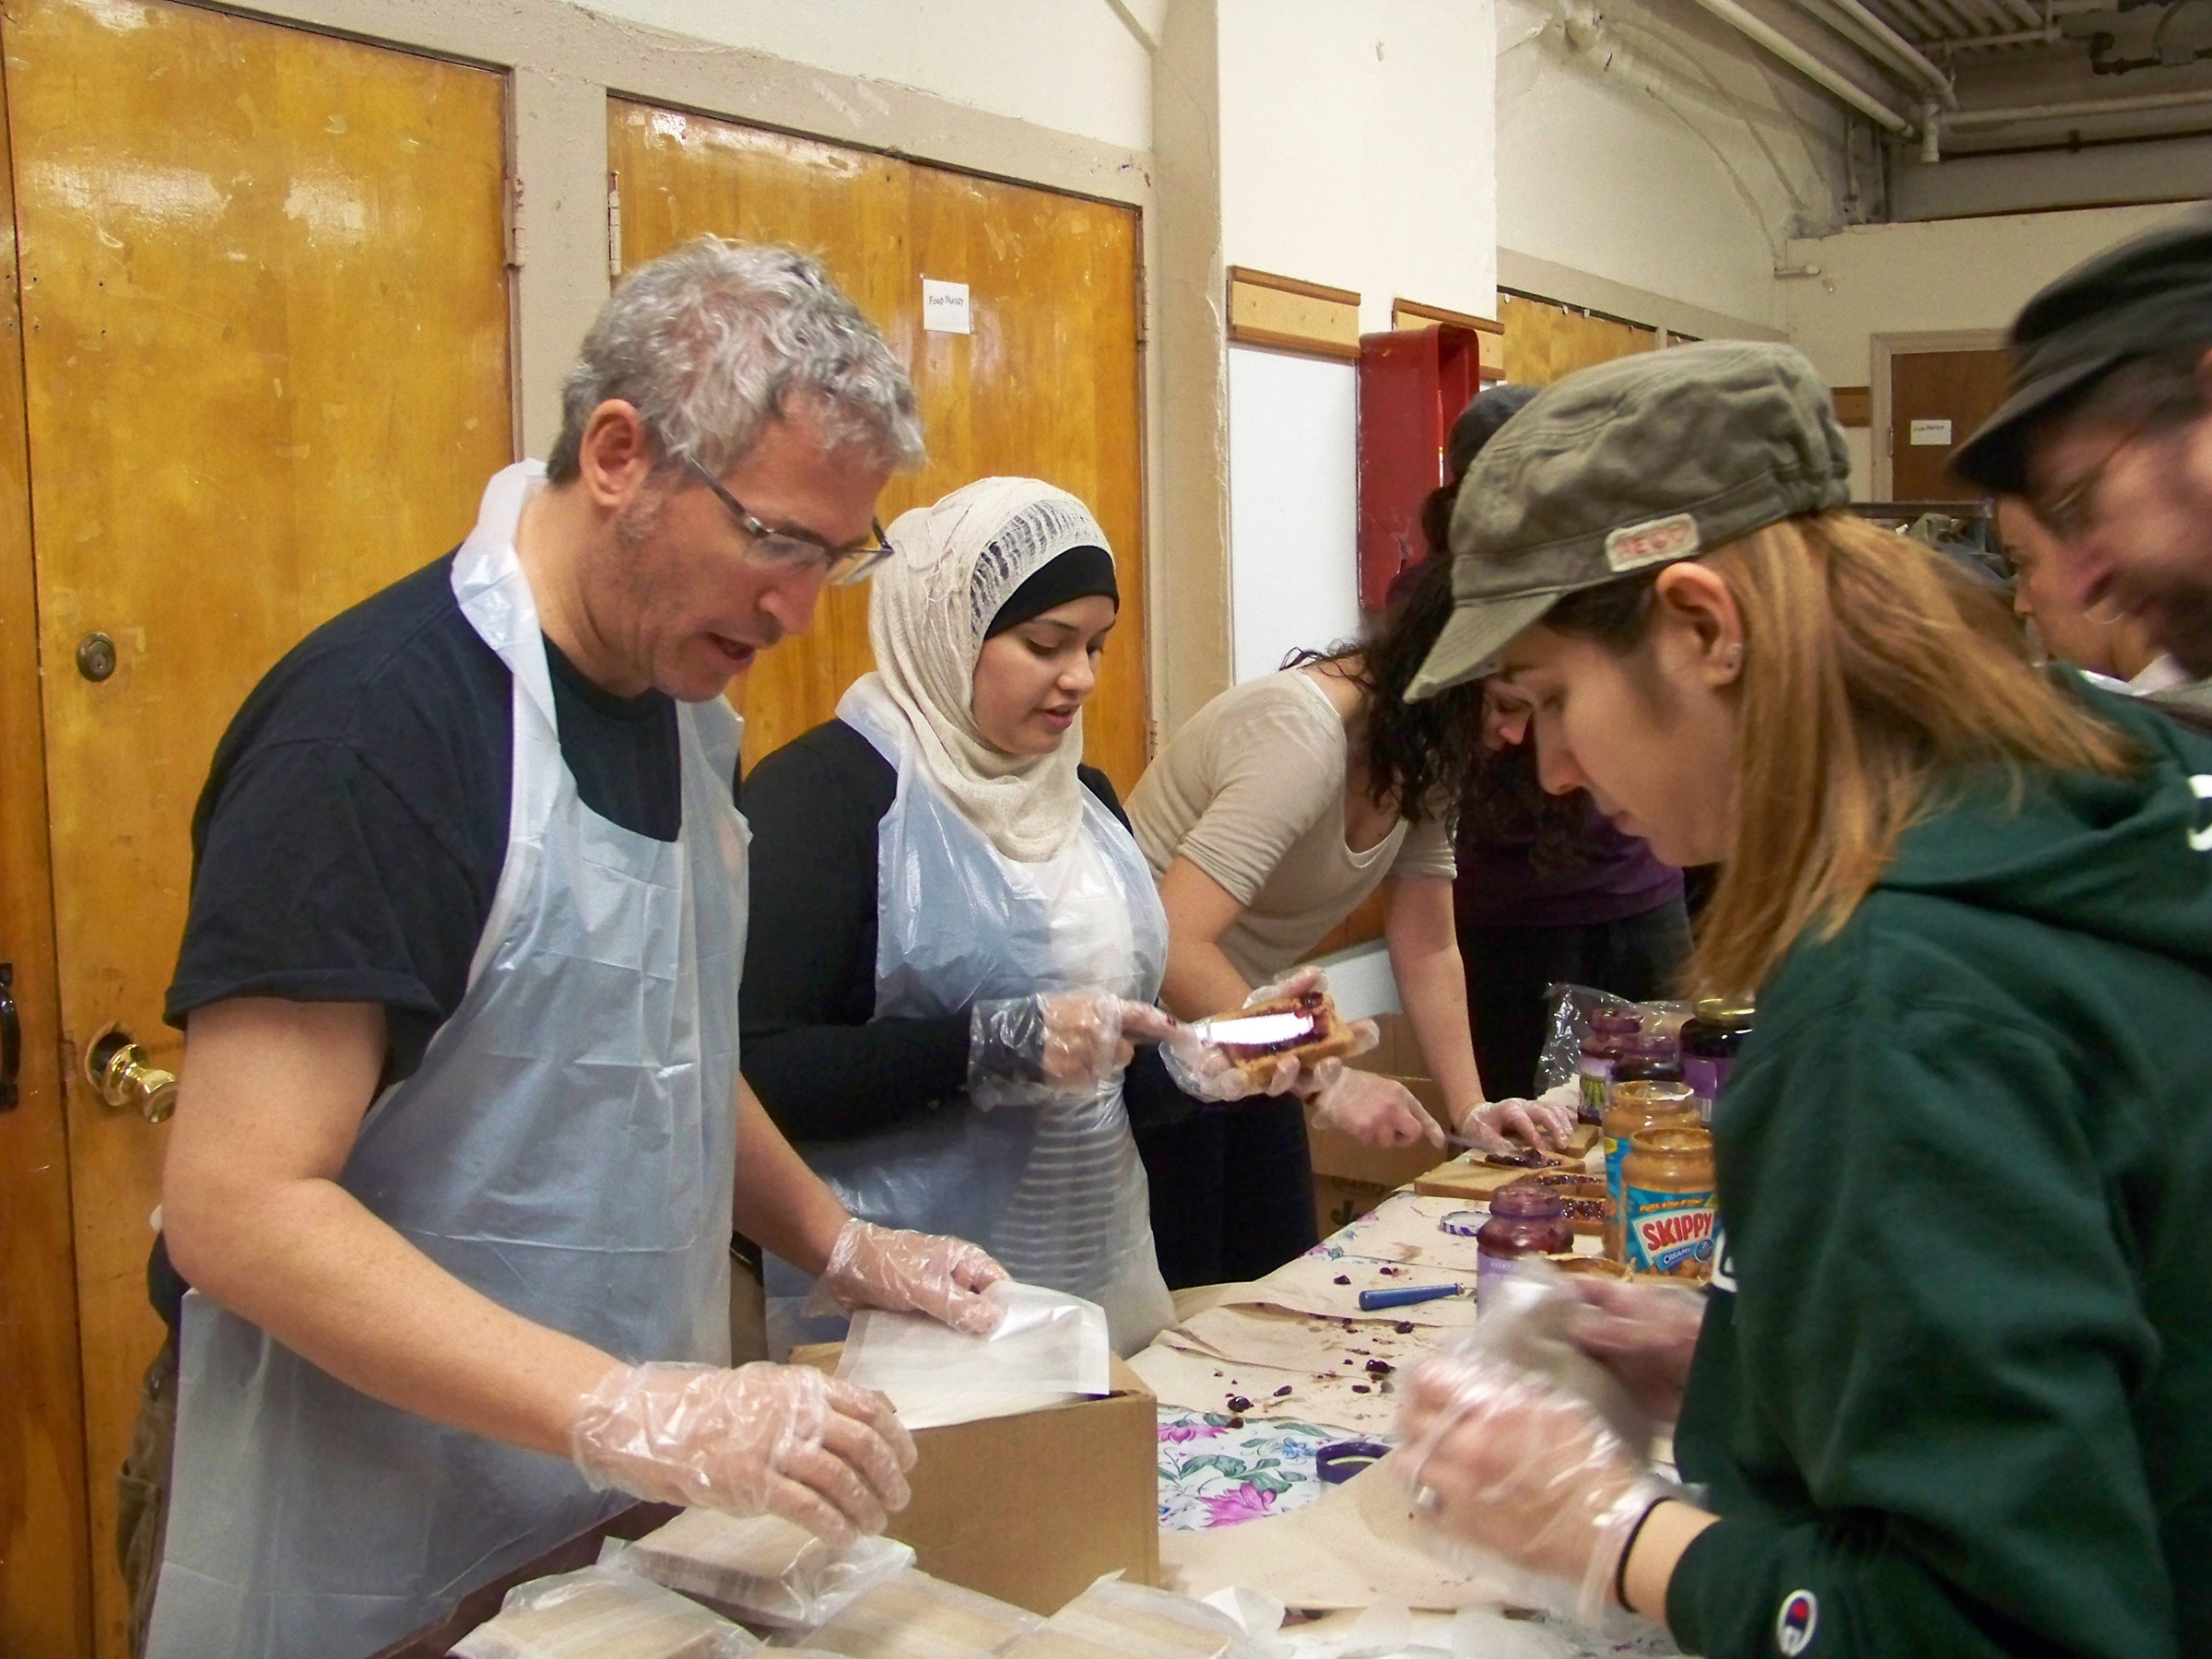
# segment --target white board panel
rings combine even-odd
[[[1230,502],[1234,677],[1241,683],[1277,670],[1288,652],[1300,647],[1324,648],[1356,636],[1359,629],[1357,581],[1357,374],[1354,365],[1232,346],[1230,351]]]

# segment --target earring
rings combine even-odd
[[[1744,656],[1744,646],[1739,642],[1731,644],[1727,649],[1724,659],[1725,670],[1732,677],[1740,671]]]

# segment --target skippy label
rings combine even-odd
[[[1714,1255],[1716,1218],[1713,1191],[1675,1192],[1630,1186],[1625,1189],[1627,1265],[1636,1272],[1675,1274],[1687,1264],[1711,1264]]]

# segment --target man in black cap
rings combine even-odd
[[[2136,616],[2194,678],[2165,698],[2212,709],[2212,207],[2200,207],[2179,222],[2106,252],[2057,280],[2030,301],[2009,331],[2015,385],[2010,399],[1952,458],[1957,473],[1998,493],[2023,497],[2057,543],[2077,601],[2091,611]]]

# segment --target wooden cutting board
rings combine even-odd
[[[1531,1171],[1526,1168],[1494,1166],[1483,1162],[1480,1153],[1469,1153],[1435,1168],[1413,1181],[1413,1191],[1423,1195],[1459,1197],[1486,1202],[1498,1188]],[[1561,1152],[1568,1164],[1583,1162],[1598,1142],[1598,1126],[1578,1123]]]

